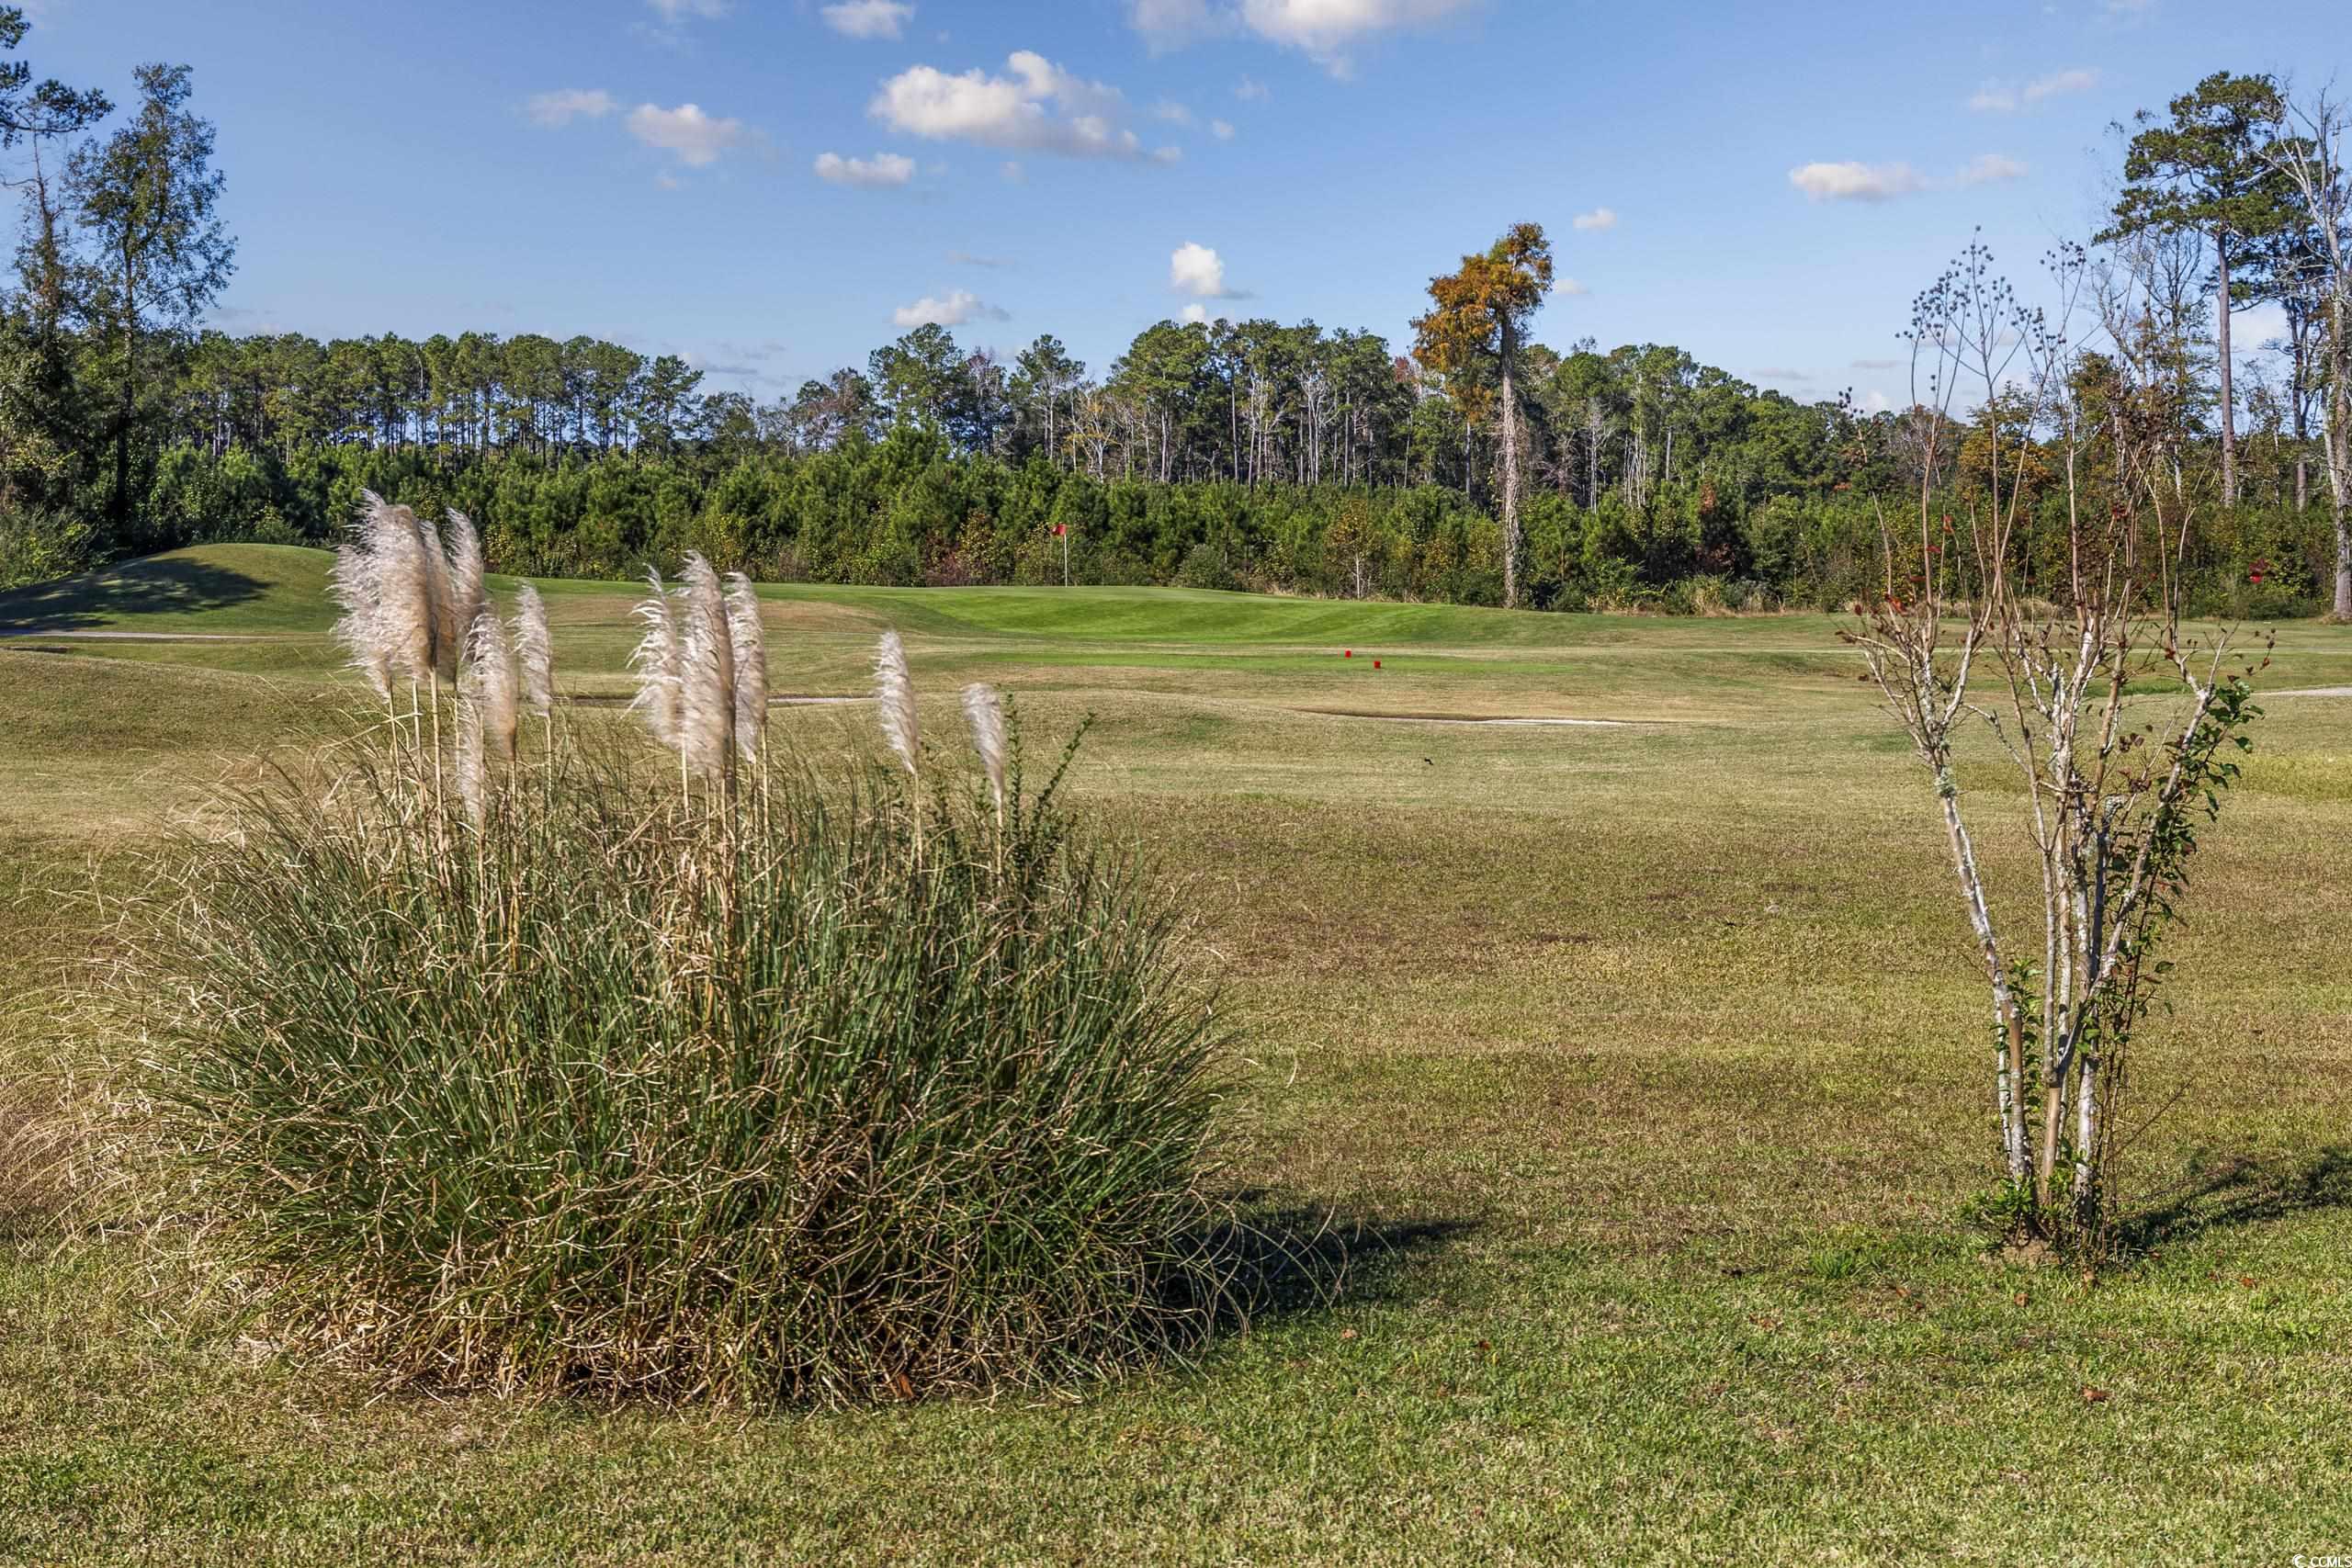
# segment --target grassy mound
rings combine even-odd
[[[906,795],[882,778],[758,774],[730,805],[577,755],[524,771],[475,831],[402,753],[327,781],[282,781],[237,802],[233,829],[184,852],[167,939],[149,947],[138,986],[164,1006],[164,1131],[295,1322],[371,1366],[447,1385],[760,1402],[781,1396],[838,1402],[1084,1376],[1147,1358],[1203,1332],[1221,1292],[1205,1186],[1220,1088],[1211,1008],[1174,957],[1170,916],[1126,863],[1087,849],[1046,793],[1008,809]]]
[[[185,635],[266,636],[323,631],[333,614],[324,605],[327,551],[295,546],[210,545],[175,550],[69,578],[0,592],[0,633],[23,634],[94,630]]]

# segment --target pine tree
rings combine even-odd
[[[2148,230],[2191,231],[2209,236],[2213,245],[2220,389],[2222,501],[2233,505],[2236,499],[2236,448],[2231,334],[2232,305],[2253,300],[2259,283],[2240,264],[2255,259],[2257,243],[2276,233],[2289,219],[2290,205],[2283,180],[2263,153],[2265,135],[2282,111],[2278,91],[2271,77],[2215,73],[2170,103],[2168,122],[2142,110],[2124,161],[2126,184],[2116,200],[2113,224],[2098,237],[2103,243]]]
[[[1515,369],[1532,317],[1552,285],[1554,271],[1549,243],[1539,224],[1516,224],[1483,254],[1464,255],[1459,271],[1431,278],[1429,288],[1434,308],[1412,323],[1417,334],[1414,355],[1424,367],[1452,379],[1491,369],[1498,384],[1496,399],[1499,408],[1504,600],[1507,606],[1518,604],[1518,560],[1521,544],[1519,507],[1521,460]]]

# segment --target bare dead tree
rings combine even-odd
[[[2352,622],[2352,178],[2346,166],[2347,129],[2352,127],[2352,108],[2325,89],[2303,97],[2290,95],[2282,103],[2280,126],[2266,146],[2266,155],[2293,187],[2313,243],[2303,280],[2324,323],[2324,346],[2328,400],[2323,425],[2324,460],[2330,485],[2336,553],[2332,615],[2338,622]]]

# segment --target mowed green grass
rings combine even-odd
[[[1077,788],[1183,889],[1247,1044],[1231,1180],[1260,1214],[1347,1240],[1350,1264],[1334,1297],[1275,1304],[1192,1366],[1048,1400],[920,1404],[847,1414],[680,1415],[393,1395],[273,1353],[268,1325],[236,1319],[155,1241],[25,1235],[0,1247],[0,1560],[48,1562],[1352,1562],[1656,1561],[2273,1562],[2352,1549],[2352,699],[2276,695],[2246,779],[2199,859],[2179,977],[2144,1035],[2136,1172],[2149,1251],[2102,1281],[1989,1262],[1959,1211],[1989,1180],[1984,1010],[1924,783],[1825,617],[1673,622],[1140,592],[815,590],[768,592],[775,690],[854,695],[883,625],[907,635],[933,745],[961,767],[954,688],[985,677],[1016,693],[1037,746],[1094,713]],[[90,894],[134,874],[139,846],[270,747],[317,744],[356,693],[334,670],[315,552],[222,547],[1,601],[0,681],[0,1054],[20,1084],[135,1050],[67,1023],[49,984],[100,952]],[[547,584],[568,694],[623,693],[628,585]],[[2352,632],[2282,627],[2266,691],[2352,684]],[[793,745],[865,744],[855,705],[779,711]],[[1349,713],[1612,718],[1612,728],[1390,723]],[[1975,755],[1964,775],[1989,825],[2017,802],[1994,757]],[[2006,830],[1986,837],[2013,909],[2030,871]],[[243,641],[88,641],[63,629],[206,633]],[[569,722],[618,722],[589,702]]]

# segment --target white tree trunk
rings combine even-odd
[[[1518,562],[1521,546],[1519,506],[1521,479],[1518,424],[1513,368],[1516,344],[1507,318],[1501,334],[1501,426],[1503,477],[1501,507],[1504,590],[1504,605],[1515,608],[1518,603]]]
[[[2022,1047],[2020,1021],[1996,933],[1972,840],[1959,808],[1958,791],[1948,763],[1930,757],[1949,844],[1971,926],[1986,968],[1994,1004],[1995,1021],[2002,1035],[1996,1050],[1996,1100],[2007,1170],[2012,1181],[2024,1181],[2030,1165],[2019,1095]]]
[[[2232,309],[2229,234],[2225,229],[2216,232],[2217,273],[2216,323],[2217,327],[2221,425],[2222,504],[2234,505],[2237,499],[2236,474],[2236,448],[2233,398],[2233,367],[2232,362]]]
[[[2340,278],[2331,307],[2331,412],[2325,423],[2325,455],[2329,474],[2336,552],[2333,615],[2339,622],[2352,622],[2352,308],[2345,298],[2352,284]]]

